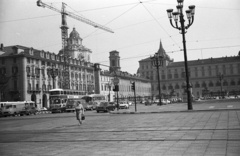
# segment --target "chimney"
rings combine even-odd
[[[4,46],[2,42],[1,45],[0,50],[3,51],[4,50]]]

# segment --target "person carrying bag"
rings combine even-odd
[[[84,109],[83,105],[79,102],[77,102],[77,104],[75,108],[76,112],[76,118],[78,121],[80,126],[82,124],[82,120],[85,120]]]

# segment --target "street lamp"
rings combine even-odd
[[[110,102],[110,101],[111,94],[110,93],[112,84],[112,80],[108,82],[107,85],[109,92],[108,98],[108,102]]]
[[[188,104],[188,110],[192,110],[193,109],[192,106],[191,94],[190,87],[188,71],[187,55],[186,46],[186,42],[185,37],[186,29],[187,29],[192,25],[194,21],[195,7],[194,5],[189,6],[189,10],[186,10],[186,14],[188,19],[188,25],[186,26],[184,25],[185,19],[184,21],[183,8],[183,1],[185,0],[177,0],[178,4],[176,8],[177,8],[177,11],[175,12],[173,12],[173,9],[168,9],[167,11],[168,17],[173,28],[175,28],[179,30],[182,35],[183,42],[184,58],[185,63],[186,79],[187,88]],[[180,19],[179,21],[181,25],[179,28],[178,24],[178,17],[180,17]],[[175,22],[175,27],[172,20],[172,19],[173,18]]]
[[[221,95],[223,99],[222,86],[222,81],[224,77],[222,73],[219,73],[218,77],[219,75],[219,77],[221,88],[221,90],[220,97]]]
[[[52,77],[53,83],[53,90],[55,87],[55,79],[58,75],[58,70],[55,65],[52,65],[52,67],[47,69],[48,70],[48,74]]]
[[[152,65],[156,67],[157,68],[158,80],[159,95],[159,105],[161,106],[162,105],[161,100],[161,91],[160,80],[159,67],[163,65],[163,56],[160,56],[159,53],[155,53],[153,57],[151,57],[152,63]]]

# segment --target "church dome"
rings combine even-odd
[[[73,39],[81,39],[79,34],[74,27],[71,33],[70,32],[70,37],[68,38]]]

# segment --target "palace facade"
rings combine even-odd
[[[193,96],[196,98],[208,96],[220,96],[221,93],[225,96],[240,94],[240,54],[230,57],[213,58],[205,59],[192,60],[188,61],[189,74],[191,87]],[[160,46],[158,52],[163,58],[163,66],[159,67],[160,76],[160,80],[161,92],[163,97],[167,98],[175,96],[178,97],[183,98],[185,91],[186,86],[184,61],[182,62],[175,62],[168,56],[163,48],[161,41]],[[142,76],[151,80],[152,84],[152,92],[154,97],[158,97],[158,80],[156,67],[153,67],[151,58],[150,57],[139,61],[139,66],[138,73]]]
[[[66,66],[68,72],[67,74],[69,78],[67,84],[69,84],[67,88],[73,91],[76,90],[80,91],[82,95],[94,93],[94,85],[95,81],[94,76],[94,71],[93,64],[90,62],[91,58],[91,51],[83,46],[82,45],[82,40],[77,32],[74,28],[70,35],[68,39],[68,45],[64,51],[68,57],[66,58],[61,50],[58,54],[23,46],[17,45],[4,47],[2,43],[0,53],[1,53],[0,58],[0,101],[27,101],[31,100],[35,102],[39,107],[49,107],[49,90],[56,88],[62,88],[66,80],[64,80],[66,72],[64,71]],[[65,65],[67,60],[67,66]]]

